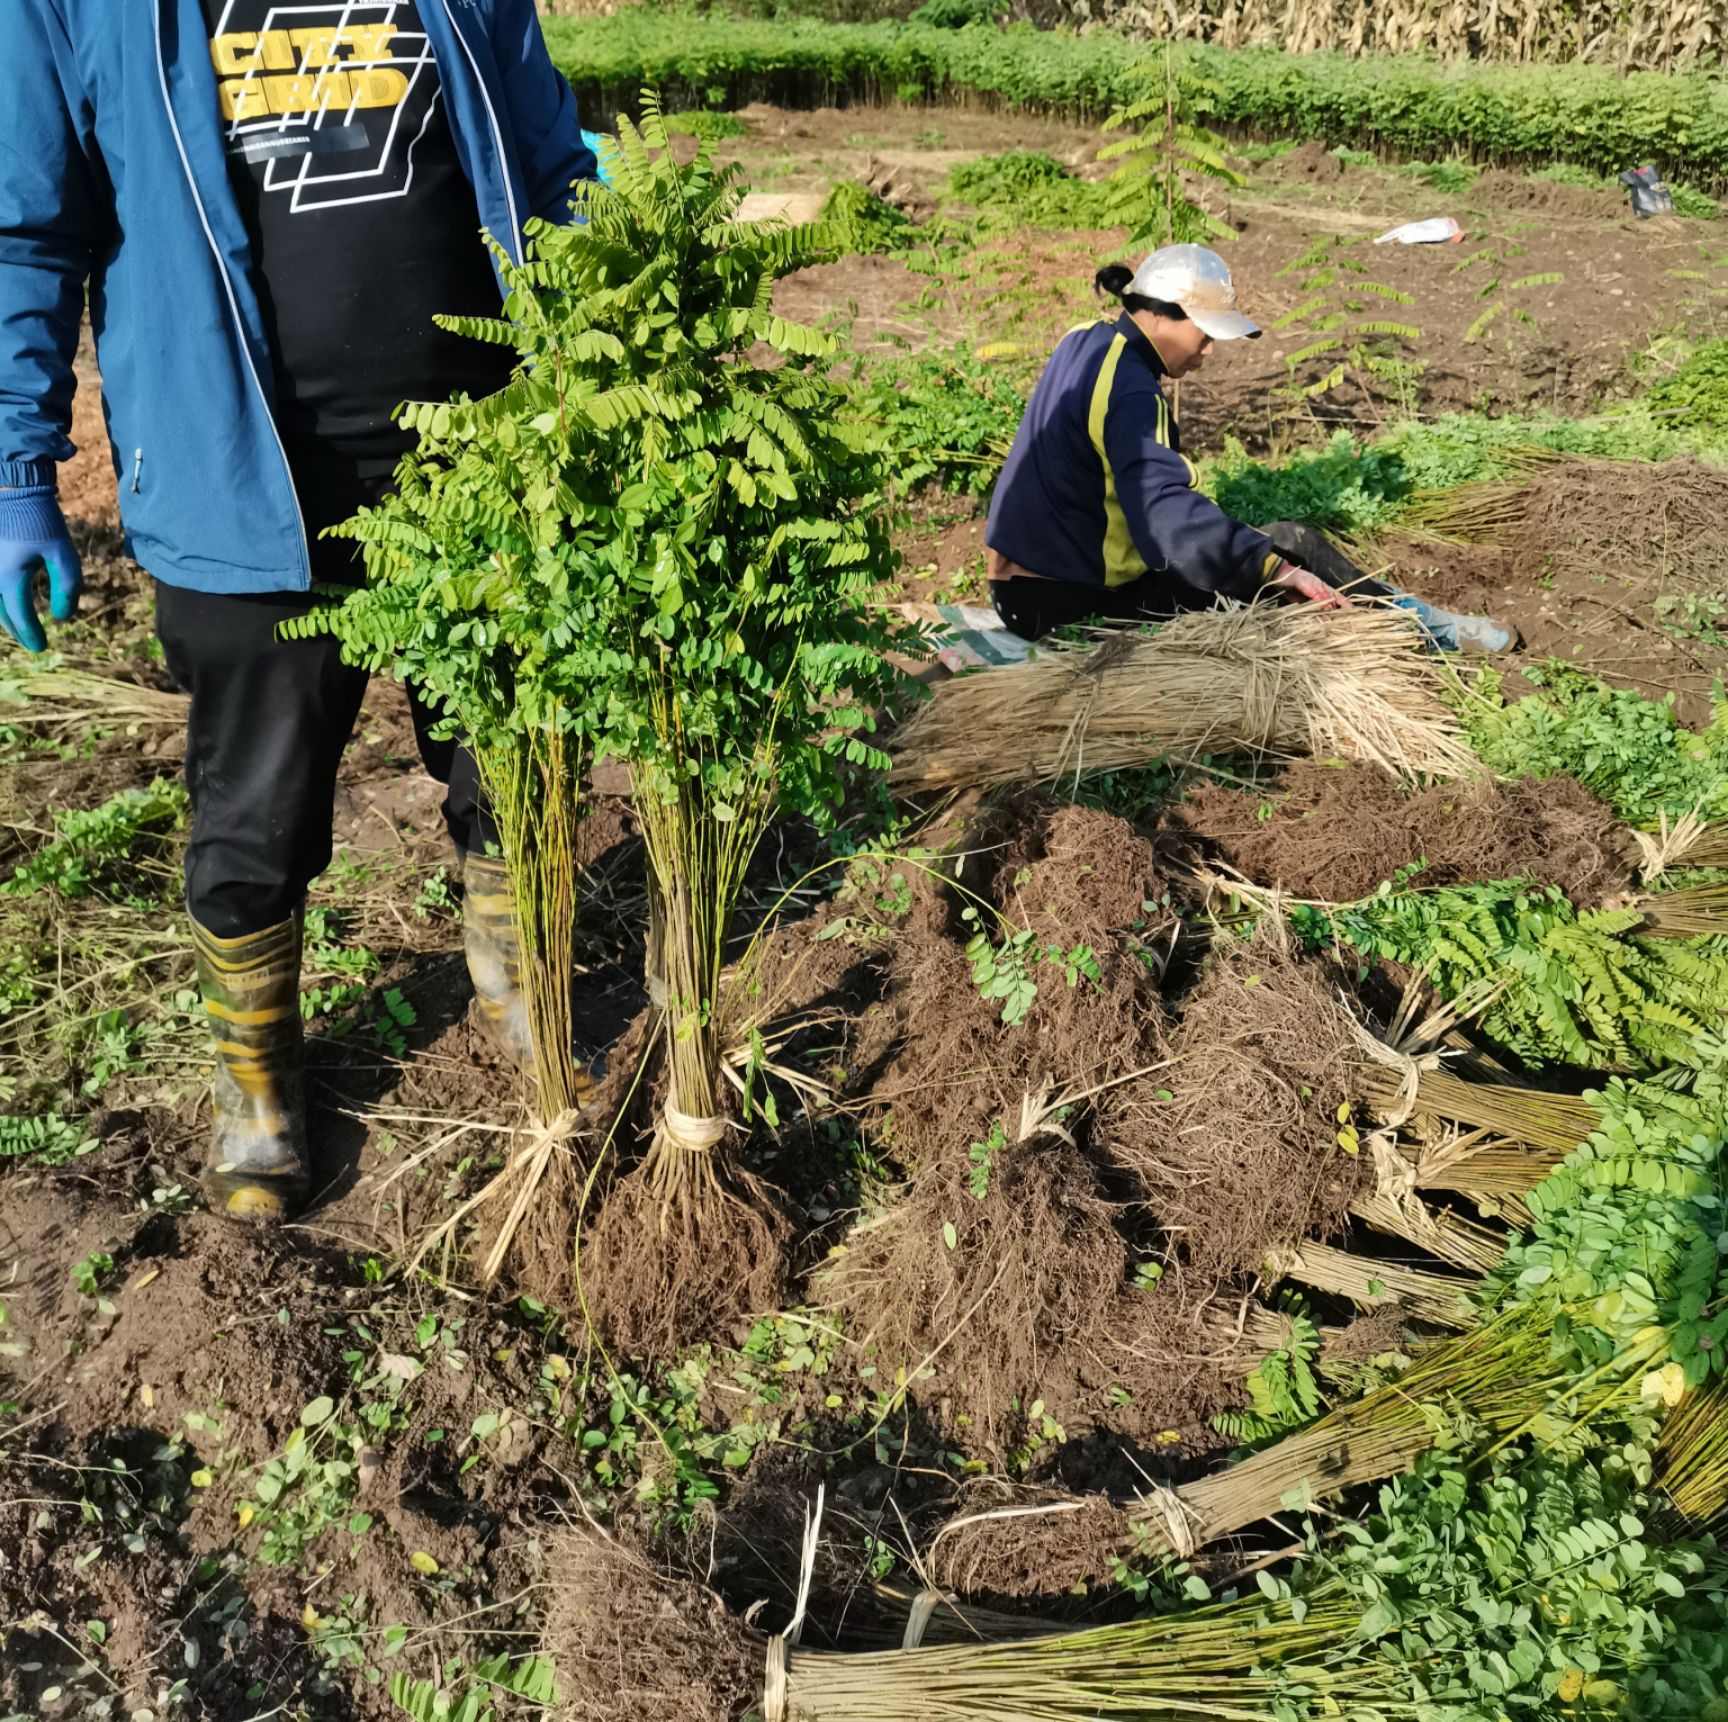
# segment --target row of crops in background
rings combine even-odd
[[[1174,52],[1180,69],[1206,84],[1206,118],[1217,124],[1275,135],[1424,155],[1459,153],[1513,163],[1575,162],[1607,172],[1651,159],[1672,176],[1712,188],[1728,184],[1728,86],[1702,74],[1619,73],[1607,66],[1486,66],[1182,43]],[[1096,117],[1143,97],[1161,73],[1147,70],[1144,46],[1101,31],[1083,36],[980,25],[951,30],[913,23],[839,25],[800,20],[752,20],[630,8],[607,18],[546,18],[547,43],[590,113],[613,113],[645,85],[660,88],[670,105],[720,106],[764,99],[790,105],[866,100],[977,99],[1005,106]]]

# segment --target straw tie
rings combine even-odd
[[[683,1112],[672,1101],[667,1101],[663,1111],[662,1126],[666,1142],[672,1147],[694,1154],[711,1152],[722,1141],[727,1125],[725,1117],[696,1115]]]
[[[1193,1529],[1191,1511],[1176,1489],[1167,1483],[1153,1479],[1147,1501],[1159,1511],[1172,1552],[1178,1560],[1190,1559],[1200,1546]]]
[[[920,1648],[930,1622],[938,1606],[956,1599],[936,1589],[926,1586],[918,1594],[911,1605],[902,1641],[901,1649],[912,1650]]]
[[[776,1634],[767,1639],[762,1710],[764,1722],[785,1722],[789,1660],[788,1642],[785,1635]]]
[[[766,1646],[762,1708],[763,1722],[785,1722],[788,1712],[788,1693],[791,1646],[797,1643],[801,1634],[810,1595],[825,1503],[825,1484],[818,1487],[813,1508],[807,1505],[798,1587],[794,1615],[784,1633],[771,1636]]]

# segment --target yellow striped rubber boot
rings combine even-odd
[[[533,1050],[527,1001],[521,986],[521,946],[514,905],[505,863],[500,859],[470,852],[463,863],[463,917],[465,958],[476,997],[479,1020],[487,1036],[504,1055],[523,1070],[533,1071]]]
[[[298,915],[264,931],[235,938],[220,938],[193,921],[193,938],[201,993],[212,1028],[216,1060],[213,1094],[214,1137],[202,1182],[212,1207],[232,1218],[277,1224],[296,1213],[307,1195],[310,1171],[305,1120],[303,1031],[299,997],[302,925]]]

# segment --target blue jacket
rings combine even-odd
[[[992,496],[986,545],[1031,574],[1093,587],[1119,587],[1151,573],[1161,583],[1191,588],[1182,607],[1203,606],[1210,597],[1252,598],[1282,559],[1269,538],[1229,517],[1196,488],[1196,470],[1181,452],[1178,426],[1159,383],[1165,367],[1144,333],[1126,312],[1115,323],[1100,322],[1072,330],[1056,348],[1034,391]]]
[[[55,464],[69,457],[73,367],[87,282],[128,551],[150,572],[167,583],[216,593],[306,589],[310,582],[305,533],[273,415],[273,374],[258,299],[249,279],[247,238],[225,168],[216,83],[200,0],[2,0],[0,25],[0,489],[52,482]],[[482,225],[520,260],[527,219],[566,220],[571,182],[597,172],[569,86],[547,58],[533,0],[420,0],[458,153],[475,188]]]

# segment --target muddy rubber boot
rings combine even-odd
[[[265,1224],[279,1223],[296,1213],[306,1198],[310,1177],[305,1115],[304,1046],[299,991],[303,926],[298,915],[260,933],[221,939],[194,921],[192,929],[200,989],[212,1029],[216,1061],[213,1095],[214,1137],[202,1181],[210,1206],[229,1217]]]
[[[521,984],[521,945],[505,862],[470,851],[463,861],[463,927],[466,962],[475,993],[479,1020],[489,1040],[519,1068],[533,1071],[533,1050],[527,1003]]]

